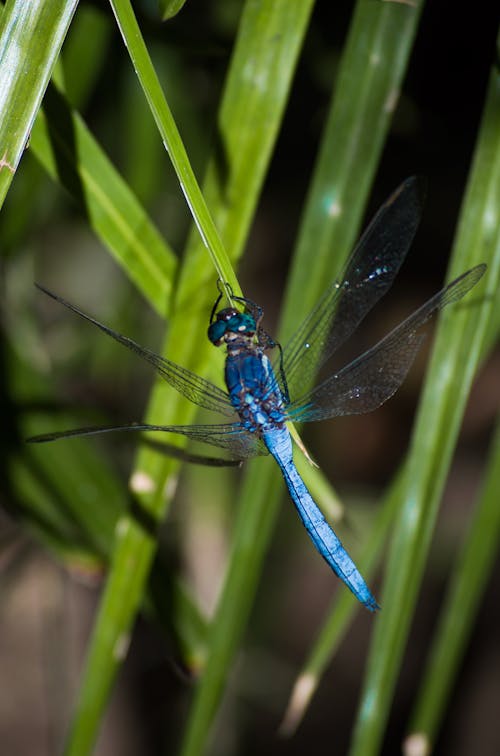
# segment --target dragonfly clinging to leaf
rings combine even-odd
[[[312,386],[315,374],[348,338],[392,284],[406,255],[419,223],[422,207],[422,188],[419,179],[409,178],[399,187],[380,209],[352,253],[338,282],[332,283],[284,349],[267,334],[262,325],[263,309],[244,297],[233,297],[235,306],[218,309],[222,294],[217,300],[211,315],[208,336],[213,345],[226,347],[225,376],[226,392],[199,376],[143,347],[99,322],[65,300],[41,287],[44,292],[130,349],[152,365],[163,379],[189,400],[205,409],[215,411],[229,419],[224,423],[209,425],[167,426],[144,424],[82,428],[32,437],[29,441],[35,442],[124,430],[174,433],[221,448],[235,461],[270,452],[277,462],[301,520],[319,553],[363,605],[374,612],[378,605],[361,574],[308,491],[294,464],[291,437],[286,422],[300,423],[372,411],[392,396],[403,381],[424,338],[420,329],[437,311],[463,297],[482,277],[487,266],[479,265],[464,273],[436,294],[374,346],[336,372],[331,371],[318,385]],[[268,355],[273,349],[275,356],[272,361]]]

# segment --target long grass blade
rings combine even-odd
[[[484,285],[463,305],[447,312],[442,319],[419,411],[406,470],[406,489],[391,548],[382,598],[384,609],[377,621],[351,752],[355,756],[368,756],[379,753],[381,742],[425,564],[439,503],[469,390],[480,360],[483,356],[493,313],[498,305],[497,299],[500,271],[500,219],[497,211],[500,201],[500,99],[497,74],[495,70],[491,77],[483,118],[453,254],[450,276],[477,263],[487,262],[488,270]]]
[[[129,0],[110,0],[121,33],[154,118],[177,175],[180,187],[184,195],[204,245],[210,255],[218,277],[223,283],[227,282],[235,293],[240,291],[232,266],[192,168],[183,143],[149,55]]]
[[[177,262],[173,252],[158,231],[145,210],[92,136],[81,117],[75,110],[70,108],[64,97],[53,86],[47,93],[43,110],[39,114],[33,128],[30,147],[47,172],[67,189],[87,218],[89,224],[130,278],[159,314],[164,315],[169,306],[177,266]]]
[[[37,0],[27,3],[22,0],[15,0],[1,9],[0,61],[0,203],[1,207],[23,153],[29,141],[30,132],[77,4],[76,0],[69,2],[65,0]]]
[[[425,753],[431,753],[467,644],[479,606],[498,552],[500,533],[500,508],[498,504],[498,492],[500,488],[500,422],[497,426],[491,447],[483,489],[469,525],[465,530],[466,538],[452,568],[453,573],[421,684],[410,726],[407,743],[418,741],[425,746]]]

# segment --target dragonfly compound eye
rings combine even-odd
[[[252,336],[256,330],[256,326],[254,317],[248,313],[242,313],[235,309],[231,308],[227,308],[217,313],[215,322],[210,325],[208,329],[208,338],[214,345],[219,346],[229,334],[242,334]]]

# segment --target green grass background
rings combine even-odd
[[[498,623],[499,439],[497,426],[500,235],[500,97],[495,18],[431,5],[360,0],[356,5],[263,0],[193,3],[89,3],[12,0],[0,9],[0,249],[2,257],[2,486],[1,652],[5,669],[0,728],[6,753],[145,754],[349,753],[358,755],[398,753],[416,743],[423,753],[498,753],[500,746],[493,711],[500,691],[494,665]],[[368,346],[450,278],[481,261],[489,265],[484,281],[457,307],[449,308],[398,395],[375,414],[317,425],[304,435],[324,474],[301,465],[306,480],[372,584],[383,608],[376,619],[359,608],[317,556],[297,523],[272,460],[256,459],[241,471],[184,467],[132,439],[75,440],[28,448],[23,439],[32,434],[98,422],[190,423],[197,413],[134,358],[34,290],[36,279],[135,340],[220,383],[223,358],[206,341],[206,327],[218,275],[265,307],[267,329],[285,341],[344,262],[368,217],[404,177],[416,173],[428,177],[428,200],[420,232],[395,290],[354,340],[353,350]]]

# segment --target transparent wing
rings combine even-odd
[[[228,416],[234,416],[234,411],[228,394],[210,382],[182,367],[141,346],[131,339],[117,332],[88,315],[74,305],[36,283],[37,288],[84,319],[88,321],[121,344],[125,346],[144,360],[150,363],[161,377],[181,394],[194,403],[206,409],[216,411]]]
[[[434,313],[447,305],[460,299],[479,281],[486,269],[486,265],[479,265],[462,275],[439,292],[371,349],[325,380],[314,389],[287,407],[287,416],[294,421],[314,421],[347,414],[359,414],[374,410],[391,397],[403,381],[424,338],[417,331]]]
[[[331,285],[284,349],[283,365],[291,401],[311,385],[317,371],[348,338],[371,309],[391,286],[404,260],[415,234],[421,215],[424,194],[422,181],[413,176],[401,184],[379,210],[353,251],[339,279]]]
[[[217,467],[228,467],[241,466],[243,460],[238,458],[228,457],[214,457],[203,454],[196,454],[171,443],[154,439],[148,436],[143,436],[139,442],[144,445],[165,456],[192,464],[204,466]]]
[[[161,432],[178,434],[187,437],[193,441],[206,443],[224,449],[231,455],[232,459],[241,460],[254,456],[268,454],[266,447],[260,439],[246,430],[240,423],[207,425],[167,426],[136,423],[127,425],[95,426],[68,430],[39,435],[26,439],[30,443],[44,443],[66,438],[97,435],[105,433],[130,431],[137,432]]]

